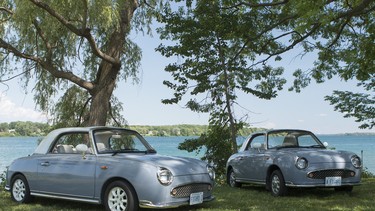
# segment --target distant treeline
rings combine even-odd
[[[152,126],[135,125],[129,126],[129,128],[137,131],[141,134],[145,136],[199,136],[207,131],[208,127],[207,125],[194,125],[182,124],[180,125]],[[46,123],[41,123],[26,121],[28,122],[20,121],[15,122],[5,123],[0,123],[0,136],[6,137],[13,136],[44,136],[50,132],[52,127]],[[245,128],[241,130],[239,135],[246,136],[257,130],[261,130],[258,128]]]
[[[16,122],[4,123],[0,123],[0,136],[8,136],[6,137],[13,136],[44,136],[49,132],[51,127],[46,123],[42,123],[27,121],[26,122],[22,121],[18,121]]]
[[[207,132],[208,126],[206,125],[192,125],[182,124],[180,125],[176,125],[154,126],[149,126],[137,125],[129,126],[129,128],[137,131],[141,134],[147,136],[199,136]],[[245,128],[240,131],[239,135],[244,136],[246,136],[250,134],[255,131],[261,130],[263,129],[257,128]]]

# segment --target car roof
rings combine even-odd
[[[277,132],[294,132],[292,131],[299,132],[303,132],[312,133],[311,131],[299,129],[270,129],[268,130],[260,131],[252,133],[251,135],[258,134],[262,134]]]

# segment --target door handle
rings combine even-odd
[[[49,161],[40,163],[41,166],[49,166],[51,164],[48,162]]]

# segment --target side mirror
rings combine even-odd
[[[76,150],[79,152],[83,153],[87,151],[88,149],[87,145],[83,144],[79,144],[76,146]]]
[[[251,146],[256,149],[260,149],[262,146],[262,144],[260,143],[255,143]]]

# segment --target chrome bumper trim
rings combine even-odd
[[[324,184],[320,184],[304,185],[299,185],[290,183],[288,184],[284,184],[288,187],[298,187],[296,188],[301,187],[321,187],[325,188],[323,187],[330,188],[338,187],[353,186],[358,186],[362,184],[360,183],[342,183],[342,185],[340,186],[327,186]]]
[[[181,206],[185,206],[189,205],[189,201],[177,202],[168,203],[164,204],[157,204],[157,205],[152,203],[152,202],[145,200],[141,200],[139,204],[140,207],[143,208],[154,208],[158,209],[163,208],[176,208]],[[210,196],[203,199],[203,202],[208,202],[214,200],[215,198],[214,196]]]
[[[31,192],[30,195],[35,196],[50,198],[58,199],[62,199],[74,201],[84,202],[89,203],[100,204],[100,202],[98,200],[88,199],[74,197],[64,196],[59,196],[50,194],[46,194]]]

